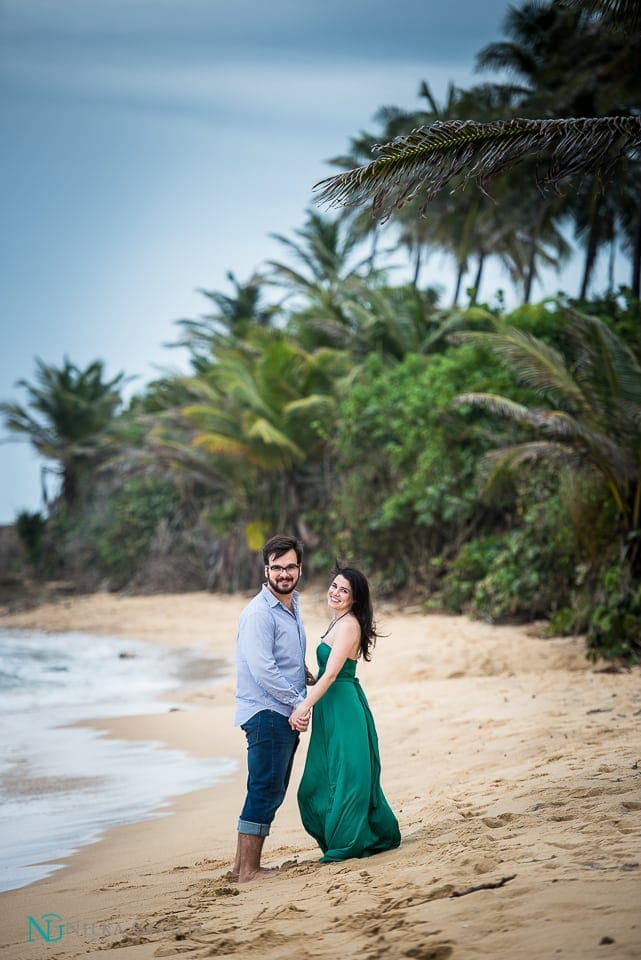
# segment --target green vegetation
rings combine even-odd
[[[179,323],[178,341],[190,354],[190,373],[155,381],[124,407],[122,374],[107,382],[100,362],[80,371],[67,360],[60,370],[37,361],[36,386],[21,380],[27,403],[1,405],[7,428],[28,438],[59,476],[60,487],[45,516],[23,513],[16,523],[34,574],[70,578],[79,588],[232,590],[254,586],[260,574],[255,552],[268,534],[281,529],[298,533],[307,546],[306,570],[324,572],[336,556],[352,558],[371,573],[380,594],[405,594],[433,609],[467,613],[492,621],[545,619],[551,632],[586,634],[589,656],[641,662],[641,308],[638,301],[641,248],[638,146],[620,134],[607,171],[590,170],[570,154],[545,156],[561,194],[541,195],[537,150],[515,163],[507,148],[493,152],[494,165],[475,154],[472,172],[449,154],[437,189],[433,180],[415,200],[424,172],[378,197],[386,224],[351,209],[334,218],[311,212],[293,238],[279,237],[284,255],[242,283],[229,273],[231,292],[203,291],[212,313]],[[438,138],[437,122],[526,118],[638,118],[641,108],[638,32],[618,30],[615,5],[568,2],[512,7],[505,23],[510,42],[493,44],[479,55],[480,66],[509,70],[516,82],[452,89],[441,106],[423,83],[424,112],[381,111],[379,136],[362,134],[336,163],[344,168],[362,160],[373,142],[410,134],[419,125]],[[539,266],[564,263],[569,230],[585,254],[580,296],[529,304]],[[492,257],[507,265],[523,304],[511,312],[476,303],[484,268]],[[631,266],[631,288],[588,299],[597,253],[622,249]],[[451,257],[458,276],[453,305],[442,307],[437,289],[421,284],[427,255],[436,249]],[[392,283],[399,251],[406,253],[411,282]],[[603,147],[602,135],[584,125],[581,141],[588,151]],[[474,276],[466,307],[459,307],[464,277]],[[492,172],[491,199],[474,185]],[[536,149],[556,150],[552,136]],[[427,197],[427,219],[417,215]]]

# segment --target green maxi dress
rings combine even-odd
[[[306,830],[317,842],[323,852],[321,862],[341,861],[353,857],[364,857],[397,847],[401,838],[397,820],[386,800],[380,785],[381,770],[377,735],[372,715],[364,693],[356,676],[356,660],[347,659],[334,682],[314,707],[311,736],[304,770],[298,793],[298,801],[302,822]],[[319,676],[323,674],[331,649],[324,641],[317,648]]]

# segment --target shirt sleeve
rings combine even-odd
[[[275,662],[274,653],[274,621],[269,611],[256,611],[246,618],[239,630],[238,638],[239,650],[254,681],[274,699],[294,709],[306,697],[297,690]]]

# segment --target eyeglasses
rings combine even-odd
[[[280,574],[285,573],[292,575],[296,573],[300,569],[300,564],[296,563],[292,563],[286,566],[282,566],[277,564],[268,565],[267,569],[272,573],[276,575]]]

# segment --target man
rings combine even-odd
[[[299,742],[299,732],[307,729],[309,717],[302,719],[295,730],[288,723],[289,714],[306,696],[305,631],[299,614],[297,586],[302,573],[302,544],[295,538],[280,535],[271,538],[263,547],[265,584],[240,615],[237,642],[237,690],[235,724],[243,729],[247,738],[248,758],[247,796],[238,822],[238,839],[234,871],[241,883],[260,878],[273,872],[260,866],[262,849],[277,810],[283,801],[290,778],[294,754]]]

